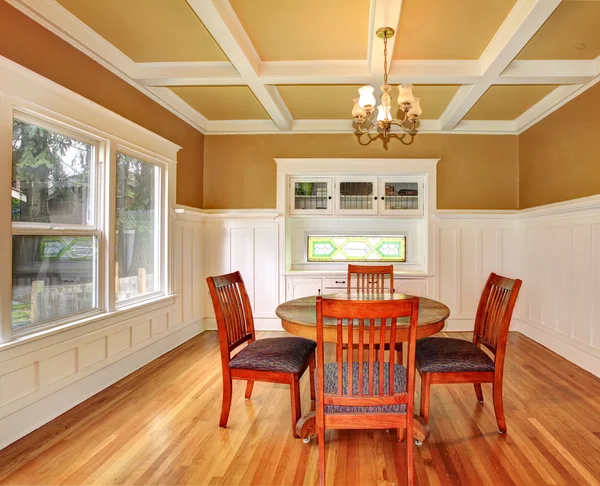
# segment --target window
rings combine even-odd
[[[16,331],[73,315],[92,311],[99,308],[98,291],[98,251],[99,241],[97,180],[98,152],[96,142],[41,123],[24,116],[13,119],[12,158],[12,194],[11,217],[13,224],[12,279],[12,330]]]
[[[76,130],[16,112],[13,119],[11,206],[12,234],[12,291],[11,336],[63,324],[161,296],[166,292],[164,254],[166,204],[164,198],[167,162],[122,145],[111,151],[107,140],[93,138]],[[114,226],[114,233],[106,231]]]
[[[308,236],[308,262],[406,262],[406,236]]]
[[[117,156],[116,245],[116,301],[120,302],[141,297],[160,290],[160,180],[161,176],[159,167],[119,152]]]

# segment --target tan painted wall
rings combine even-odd
[[[293,135],[223,135],[205,137],[205,165],[204,208],[209,209],[257,208],[274,208],[276,204],[276,165],[273,158],[315,157],[382,158],[441,158],[438,167],[438,207],[442,209],[517,209],[519,205],[518,198],[518,147],[517,136],[483,135],[447,135],[427,134],[417,135],[411,145],[404,145],[400,140],[392,139],[386,151],[379,138],[367,146],[361,146],[353,134],[323,135]]]
[[[203,197],[203,167],[204,135],[109,71],[5,2],[0,0],[0,54],[50,79],[183,147],[178,154],[178,169],[177,202],[194,207],[202,207]]]
[[[519,136],[519,165],[520,207],[526,208],[593,195],[600,194],[600,83],[596,85],[545,118]]]

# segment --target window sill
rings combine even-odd
[[[17,335],[10,341],[0,344],[0,353],[11,348],[31,343],[38,340],[70,332],[76,332],[76,330],[85,327],[90,326],[89,333],[93,332],[103,327],[103,321],[118,319],[120,321],[130,319],[140,315],[173,305],[178,294],[168,295],[146,300],[119,308],[115,311],[96,314],[67,323],[60,324],[55,327],[46,328],[41,330],[34,330],[30,333]],[[69,339],[75,336],[68,336]]]

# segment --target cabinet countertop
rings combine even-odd
[[[296,270],[294,271],[288,271],[281,274],[287,277],[347,277],[347,271],[331,270],[333,271],[323,270]],[[425,278],[435,276],[431,273],[414,271],[398,271],[393,273],[395,278]]]

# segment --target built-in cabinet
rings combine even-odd
[[[337,177],[290,177],[289,206],[288,214],[293,215],[360,215],[364,216],[375,215],[418,216],[423,214],[423,197],[424,185],[422,177],[414,176],[390,177],[341,176]]]
[[[395,292],[427,297],[433,296],[433,255],[431,214],[435,209],[437,159],[276,159],[278,176],[277,191],[277,208],[281,216],[280,243],[281,290],[284,301],[310,296],[345,292],[347,287],[347,264],[351,260],[349,250],[342,258],[317,260],[309,258],[312,250],[308,241],[310,236],[333,237],[405,237],[405,261],[393,261],[396,277],[394,278]],[[377,258],[361,261],[366,265],[383,261]],[[350,250],[356,255],[363,249],[353,246]]]

